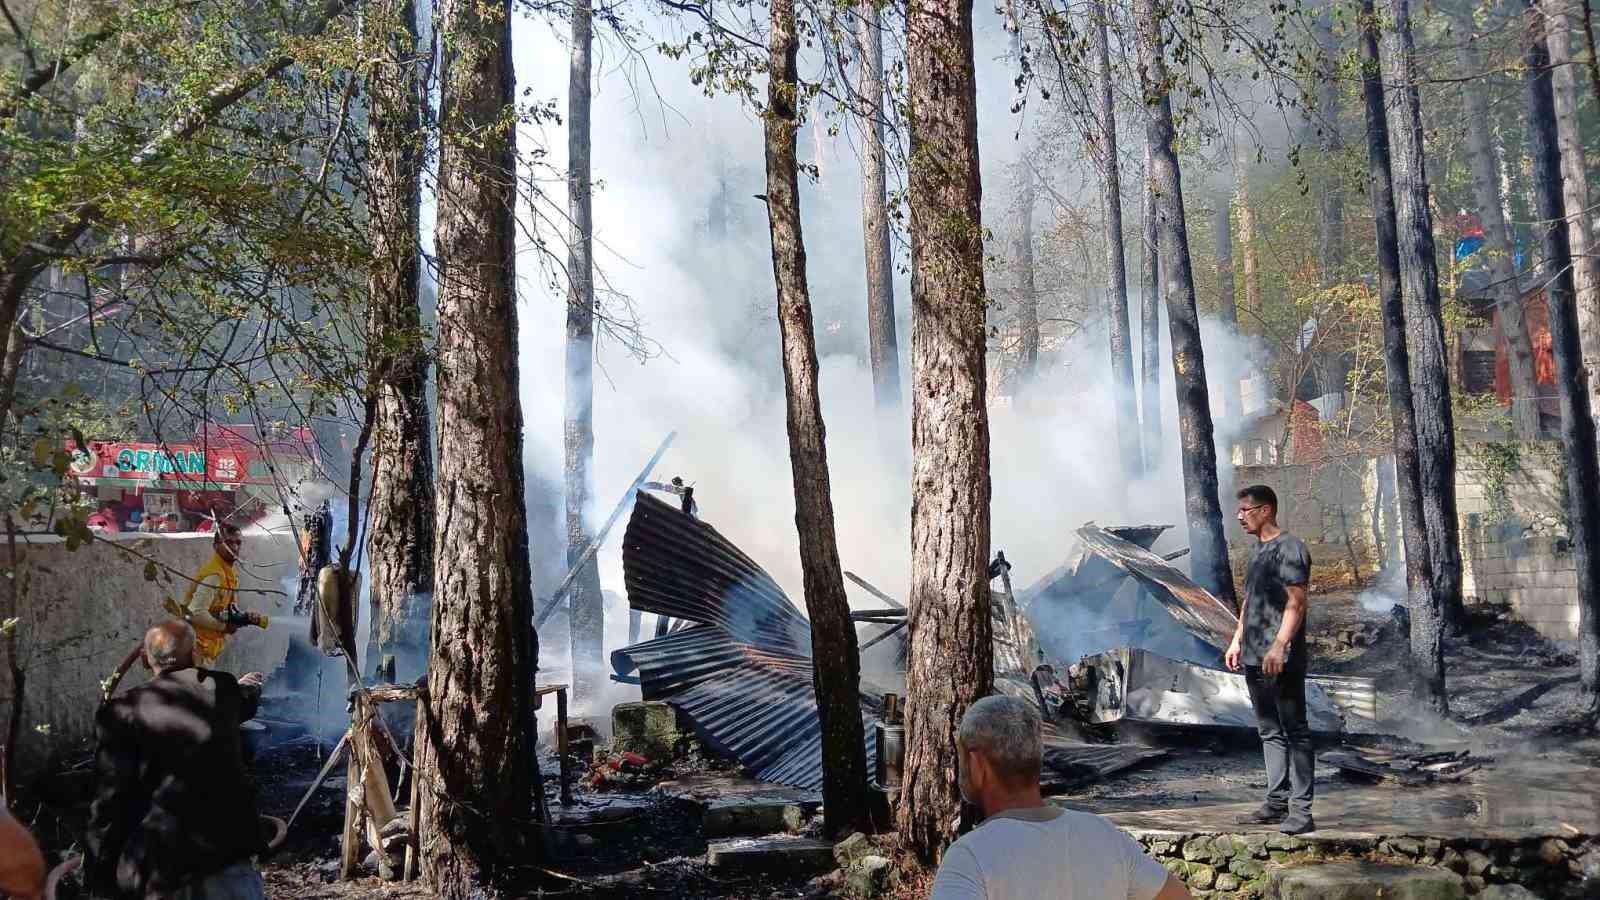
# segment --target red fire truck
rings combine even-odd
[[[69,475],[82,490],[98,499],[98,509],[89,517],[89,527],[114,532],[126,531],[169,532],[209,531],[214,517],[245,525],[270,510],[282,508],[282,497],[318,476],[314,438],[307,428],[212,425],[198,428],[191,443],[89,441],[86,449],[69,440],[67,449],[71,456]]]

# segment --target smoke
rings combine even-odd
[[[621,72],[601,68],[594,100],[595,256],[607,287],[629,298],[644,334],[661,352],[642,364],[611,341],[600,341],[594,387],[596,493],[589,520],[596,529],[668,431],[679,437],[652,477],[681,476],[694,487],[701,515],[763,566],[798,606],[803,605],[766,213],[760,120],[731,97],[704,98],[681,63],[651,57],[653,97],[636,97]],[[1188,545],[1170,367],[1162,370],[1162,447],[1156,472],[1139,475],[1117,445],[1105,325],[1094,322],[1043,359],[1034,403],[991,403],[993,549],[1006,551],[1018,590],[1063,562],[1074,529],[1092,519],[1103,525],[1157,522],[1175,525],[1157,551]],[[835,517],[842,565],[904,601],[910,566],[909,411],[885,418],[876,411],[867,363],[859,168],[846,129],[836,138],[809,123],[799,151],[824,174],[814,183],[802,181],[802,206]],[[546,596],[567,568],[561,510],[565,301],[525,271],[520,326],[520,371],[536,596]],[[1009,74],[999,22],[979,15],[980,134],[986,180],[1012,161]],[[567,53],[561,40],[544,24],[519,20],[515,37],[519,84],[564,105]],[[1222,386],[1245,376],[1258,349],[1216,322],[1204,321],[1202,331],[1215,404],[1223,492],[1229,489],[1227,442],[1236,423],[1220,423]],[[622,520],[596,557],[607,594],[605,651],[626,643],[627,617],[620,557]],[[910,398],[910,329],[905,247],[897,247],[895,286],[903,393]],[[551,627],[541,637],[541,679],[558,680],[568,651],[564,628]],[[549,126],[520,140],[547,148],[552,166],[564,165],[566,134]],[[883,605],[848,584],[853,603],[866,609]],[[651,616],[644,616],[643,637],[653,636]]]

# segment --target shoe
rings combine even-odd
[[[1288,835],[1299,835],[1317,830],[1313,818],[1307,817],[1292,817],[1284,820],[1278,830],[1282,833]]]
[[[1234,824],[1278,824],[1284,820],[1287,815],[1287,809],[1276,809],[1263,805],[1255,810],[1236,819]]]

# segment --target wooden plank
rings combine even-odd
[[[570,807],[572,803],[571,792],[570,763],[568,755],[567,714],[567,695],[565,686],[559,686],[556,692],[557,712],[556,733],[556,743],[559,760],[560,784],[560,801],[564,807]]]
[[[413,740],[412,775],[409,816],[410,838],[405,854],[402,876],[405,881],[414,880],[418,874],[420,846],[420,782],[418,766],[427,736],[428,706],[426,687],[419,685]]]

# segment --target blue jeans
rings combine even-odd
[[[264,900],[264,883],[261,875],[252,862],[243,861],[218,871],[192,884],[172,895],[171,900]]]
[[[1287,810],[1292,818],[1311,819],[1314,791],[1314,750],[1307,720],[1305,694],[1305,673],[1285,671],[1274,678],[1266,676],[1258,666],[1246,667],[1246,680],[1257,719],[1267,773],[1266,806],[1274,810]]]

